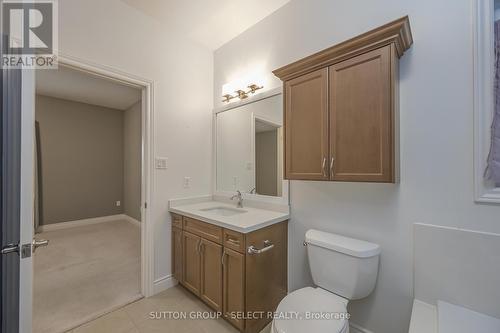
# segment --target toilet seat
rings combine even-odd
[[[318,288],[307,287],[295,291],[286,296],[279,304],[276,313],[272,326],[272,333],[302,333],[306,332],[313,333],[349,333],[348,319],[339,319],[335,314],[343,314],[347,313],[347,300],[328,291]]]

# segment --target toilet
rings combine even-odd
[[[316,287],[306,287],[295,291],[287,295],[279,304],[272,325],[271,332],[276,333],[349,333],[349,322],[347,316],[347,305],[350,300],[357,300],[367,297],[374,289],[377,277],[380,251],[380,245],[316,230],[310,230],[306,232],[304,245],[308,246],[307,250],[311,274]]]

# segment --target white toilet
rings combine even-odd
[[[297,290],[286,296],[279,304],[272,325],[272,332],[277,333],[349,333],[348,319],[341,315],[347,313],[347,305],[350,300],[361,299],[368,296],[373,290],[377,279],[380,250],[379,245],[334,234],[313,230],[308,230],[305,237],[311,273],[314,282],[318,287],[308,287]]]

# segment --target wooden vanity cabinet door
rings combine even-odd
[[[183,260],[183,240],[182,229],[174,227],[172,230],[172,270],[174,278],[181,282],[182,282]]]
[[[245,327],[245,321],[235,315],[238,313],[243,313],[245,310],[245,256],[242,254],[226,248],[224,249],[223,264],[223,312],[229,322],[241,331],[243,331]]]
[[[391,60],[391,46],[386,46],[339,63],[331,66],[329,75],[330,81],[330,155],[334,160],[330,160],[331,166],[331,180],[338,181],[385,182],[394,182],[394,112],[392,102],[392,89]]]
[[[329,154],[328,111],[328,67],[285,82],[285,178],[293,180],[329,180],[328,167]]]
[[[199,296],[200,294],[200,287],[201,283],[200,278],[201,278],[200,269],[201,258],[199,248],[201,241],[200,237],[189,233],[184,231],[183,236],[183,285],[188,289],[195,294]]]
[[[201,241],[201,277],[200,296],[210,307],[216,311],[222,311],[222,261],[221,263],[222,255],[222,246],[202,238]]]
[[[275,246],[269,250],[259,254],[246,254],[245,273],[247,278],[245,282],[246,295],[245,304],[245,312],[250,313],[263,311],[264,313],[274,312],[283,298],[287,295],[287,280],[288,226],[287,222],[271,225],[271,226],[254,231],[246,235],[246,242],[247,248],[253,246],[258,249],[266,248],[266,243],[270,243]],[[254,318],[247,320],[245,329],[247,333],[259,333],[271,320],[268,316],[260,318]]]

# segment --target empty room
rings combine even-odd
[[[142,116],[141,90],[98,77],[87,72],[61,66],[57,71],[46,71],[37,76],[35,105],[36,113],[36,148],[35,236],[39,243],[47,240],[49,247],[34,253],[33,332],[53,332],[64,331],[142,297],[140,281],[141,257],[141,220]]]

